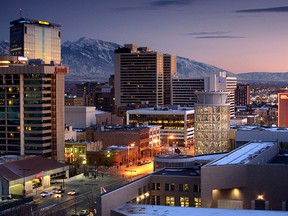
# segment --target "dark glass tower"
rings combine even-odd
[[[61,32],[59,24],[52,23],[45,21],[24,18],[20,18],[20,19],[10,22],[11,25],[10,30],[10,51],[11,55],[16,56],[24,56],[30,59],[39,59],[43,60],[46,64],[50,64],[52,61],[56,64],[61,64]]]

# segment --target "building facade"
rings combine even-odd
[[[95,107],[91,106],[90,107],[86,106],[65,106],[65,115],[66,117],[65,122],[68,126],[69,125],[73,126],[73,128],[84,128],[89,127],[96,124]]]
[[[64,103],[64,76],[68,72],[68,68],[63,66],[49,65],[29,65],[27,61],[22,61],[23,57],[9,56],[0,58],[0,84],[1,88],[0,95],[0,150],[1,154],[33,155],[40,155],[60,161],[64,161],[64,140],[65,120]]]
[[[10,22],[10,51],[11,55],[16,56],[22,56],[26,57],[30,59],[39,59],[43,60],[46,64],[50,64],[52,62],[56,64],[61,64],[61,25],[45,21],[23,18]]]
[[[194,111],[192,108],[173,106],[165,107],[151,108],[132,110],[127,111],[127,119],[126,124],[137,124],[142,125],[144,124],[161,126],[160,132],[161,134],[161,146],[170,147],[179,147],[192,148],[194,139]]]
[[[174,77],[172,80],[172,105],[190,106],[194,106],[197,102],[197,98],[196,93],[203,91],[210,91],[212,88],[212,91],[220,89],[223,91],[229,92],[229,95],[227,97],[227,101],[230,105],[230,117],[234,117],[235,113],[235,93],[234,93],[236,86],[237,82],[237,78],[233,77],[227,76],[225,72],[220,72],[217,76],[216,74],[209,76],[205,77],[185,78]]]
[[[171,82],[170,78],[174,72],[175,74],[176,63],[175,58],[159,52],[154,51],[147,47],[141,47],[137,48],[135,44],[125,44],[124,47],[115,50],[115,105],[118,106],[124,104],[134,103],[139,104],[144,103],[152,105],[164,105],[164,81],[170,82],[165,85],[167,89]],[[167,94],[169,98],[170,93],[168,90]]]
[[[104,150],[110,146],[137,146],[139,151],[137,160],[139,160],[147,157],[151,157],[153,153],[151,147],[153,144],[153,138],[160,136],[155,134],[155,129],[145,126],[141,127],[125,126],[124,127],[119,125],[117,126],[107,126],[101,125],[103,126],[99,126],[91,127],[86,129],[86,134],[87,140],[95,141],[102,140],[103,148]],[[160,132],[158,129],[158,133]],[[158,142],[154,140],[154,142]]]
[[[250,103],[250,85],[248,84],[237,84],[235,91],[235,106],[248,106]]]

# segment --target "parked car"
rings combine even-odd
[[[88,215],[91,213],[87,210],[80,210],[82,211],[78,214],[81,216]]]
[[[139,166],[144,165],[144,162],[142,161],[138,161],[137,165]]]
[[[151,163],[151,160],[147,159],[148,160],[144,160],[144,164],[148,164]]]
[[[53,191],[44,191],[39,194],[43,197],[52,196],[53,195]]]
[[[58,182],[56,180],[52,179],[50,180],[50,184],[58,184]]]
[[[79,192],[77,191],[73,189],[73,190],[68,192],[67,194],[69,195],[73,195],[72,196],[77,194]]]

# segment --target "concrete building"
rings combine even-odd
[[[115,50],[115,105],[118,106],[122,104],[136,103],[137,104],[146,103],[151,105],[151,106],[164,104],[164,85],[167,89],[171,81],[170,77],[175,73],[176,63],[175,58],[168,56],[170,55],[154,51],[147,47],[141,47],[137,48],[135,44],[125,44],[123,48],[119,48]],[[167,92],[168,98],[169,98],[170,91]],[[164,84],[165,80],[168,83]]]
[[[288,171],[287,156],[282,155],[278,155],[279,149],[277,142],[251,142],[231,152],[225,156],[208,164],[204,165],[201,169],[201,189],[202,207],[207,208],[225,208],[238,209],[275,210],[283,210],[287,211],[288,195],[286,192],[288,188],[287,183],[288,179],[286,175],[282,175]]]
[[[209,91],[207,92],[197,92],[198,102],[195,106],[195,154],[205,154],[214,153],[227,152],[231,150],[229,139],[230,121],[230,105],[226,101],[227,97],[229,94],[228,92],[216,91]]]
[[[278,127],[288,127],[288,117],[287,113],[288,109],[288,93],[278,93]]]
[[[22,56],[26,57],[30,59],[39,59],[43,60],[45,64],[49,64],[53,62],[53,64],[61,64],[61,25],[41,20],[37,20],[25,18],[21,17],[20,19],[10,22],[10,51],[11,55],[16,56]]]
[[[194,110],[193,108],[173,106],[168,106],[166,107],[162,107],[131,110],[127,110],[126,124],[152,125],[156,125],[161,126],[160,132],[161,134],[161,145],[168,147],[168,146],[177,147],[193,148],[194,128]]]
[[[65,117],[64,106],[64,77],[68,72],[68,68],[63,66],[42,64],[37,65],[33,62],[27,61],[27,58],[12,56],[2,56],[0,59],[0,84],[1,88],[0,95],[0,154],[6,154],[29,155],[40,155],[60,161],[64,161],[64,135],[65,125],[64,121]]]
[[[288,211],[287,176],[282,174],[288,172],[288,159],[286,155],[279,154],[279,149],[276,142],[252,142],[228,153],[222,154],[203,155],[195,157],[195,165],[191,167],[171,167],[160,169],[153,173],[131,182],[123,186],[96,196],[97,215],[126,215],[125,210],[127,206],[132,206],[130,213],[137,215],[140,210],[142,215],[146,215],[147,211],[143,205],[148,205],[147,209],[153,206],[157,209],[152,213],[160,213],[156,210],[160,207],[166,209],[165,213],[172,212],[179,214],[179,210],[176,206],[187,207],[200,207],[197,216],[201,211],[213,214],[218,212],[221,215],[239,215],[249,213],[241,209],[249,209],[253,215],[268,215],[272,212],[281,215],[283,211]],[[198,211],[194,208],[187,208],[186,214],[189,215]],[[260,212],[256,210],[270,210]],[[174,210],[171,206],[175,206]],[[187,213],[190,209],[191,213]],[[234,213],[231,212],[232,208]]]
[[[69,125],[73,126],[73,128],[86,128],[96,124],[95,109],[95,107],[79,106],[65,106],[65,117],[66,115],[65,122],[68,126]]]
[[[236,148],[241,146],[249,142],[257,140],[268,141],[272,141],[277,142],[282,150],[287,150],[288,148],[288,128],[271,127],[255,126],[251,126],[248,125],[244,126],[232,127],[235,131],[235,140]]]

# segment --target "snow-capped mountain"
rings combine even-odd
[[[110,42],[83,37],[75,41],[67,41],[62,44],[62,63],[70,67],[70,73],[66,77],[66,81],[107,81],[110,75],[114,73],[114,50],[122,46],[122,45]],[[214,66],[192,60],[187,58],[181,57],[177,57],[177,73],[179,77],[201,77],[218,72],[223,70]],[[0,55],[9,55],[9,41],[0,41]],[[228,73],[233,76],[235,74]]]
[[[62,63],[70,67],[70,72],[66,77],[66,81],[108,81],[109,76],[114,73],[114,50],[123,45],[115,43],[83,37],[73,42],[71,41],[67,41],[62,44]],[[183,57],[177,56],[177,72],[178,76],[183,78],[196,77],[201,77],[216,73],[224,70],[211,65],[199,62]],[[226,71],[228,76],[237,76],[239,81],[253,82],[254,81],[268,81],[267,77],[269,77],[269,82],[288,82],[288,73],[278,73],[258,72],[244,73],[235,75],[235,74]],[[9,55],[9,41],[0,41],[0,55]]]
[[[74,42],[67,41],[62,44],[62,63],[70,67],[70,73],[66,77],[67,80],[79,80],[84,81],[93,80],[97,81],[108,80],[109,76],[114,73],[114,50],[121,46],[115,43],[92,39],[83,37],[78,40]]]

